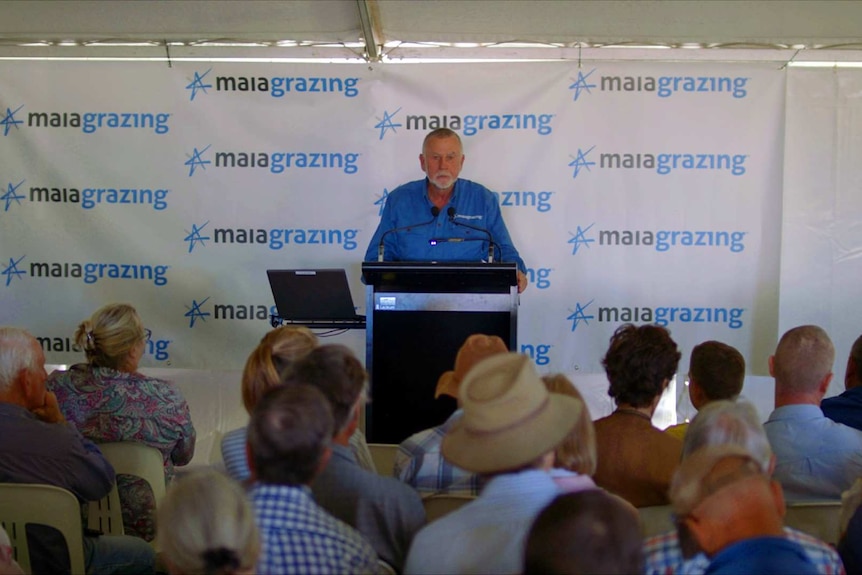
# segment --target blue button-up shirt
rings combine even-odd
[[[862,431],[835,422],[825,417],[819,406],[806,404],[784,406],[774,409],[764,427],[776,459],[776,466],[773,477],[781,483],[787,500],[840,499],[842,492],[848,489],[858,477],[862,476]]]
[[[403,184],[389,194],[377,229],[369,244],[364,261],[377,261],[381,238],[384,243],[384,261],[457,261],[470,262],[487,261],[489,254],[488,234],[465,226],[487,230],[495,245],[494,262],[516,262],[521,272],[526,272],[526,267],[513,244],[503,218],[496,196],[485,187],[469,180],[457,179],[448,203],[435,218],[432,214],[432,204],[427,194],[427,178]],[[387,231],[410,226],[406,229],[384,235]],[[454,209],[454,218],[449,215],[450,208]],[[446,241],[454,238],[460,241]]]

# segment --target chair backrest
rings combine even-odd
[[[784,522],[786,526],[805,532],[829,544],[837,545],[839,537],[841,501],[828,501],[796,502],[787,504]]]
[[[72,573],[85,573],[85,564],[83,546],[83,532],[81,520],[81,505],[77,498],[69,491],[55,486],[36,484],[14,484],[2,483],[0,487],[0,521],[9,536],[16,560],[26,573],[32,572],[30,555],[26,534],[26,524],[36,524],[50,526],[62,534],[66,543]]]
[[[398,448],[398,444],[391,444],[369,443],[368,447],[375,465],[378,474],[386,476],[392,476],[395,458]]]
[[[161,452],[155,448],[139,443],[131,442],[99,443],[100,449],[105,457],[113,466],[116,474],[130,475],[144,479],[152,490],[157,508],[165,493],[164,461]],[[107,496],[97,501],[90,502],[88,508],[88,527],[102,532],[107,535],[124,535],[120,500],[116,483]]]
[[[443,516],[456,510],[462,506],[474,500],[475,496],[465,495],[443,494],[436,494],[421,500],[425,509],[427,522],[433,521]]]
[[[671,518],[672,514],[672,509],[671,505],[657,505],[637,508],[640,519],[642,533],[644,537],[649,537],[671,531],[675,529],[674,523]]]

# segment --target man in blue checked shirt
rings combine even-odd
[[[330,406],[321,392],[307,384],[275,387],[266,393],[254,409],[248,429],[248,445],[251,474],[254,484],[250,494],[261,536],[262,552],[255,573],[279,575],[315,573],[325,575],[377,573],[379,568],[378,558],[372,547],[356,530],[331,516],[315,503],[308,486],[318,472],[326,466],[331,453],[329,445],[334,425]]]
[[[425,138],[419,160],[426,178],[401,185],[388,196],[379,225],[369,244],[364,261],[475,261],[516,262],[518,266],[518,291],[523,292],[528,282],[525,265],[514,246],[502,216],[497,197],[485,187],[472,181],[458,178],[465,160],[461,140],[457,133],[447,128],[440,128],[429,133]]]

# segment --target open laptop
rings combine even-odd
[[[269,269],[267,273],[278,314],[285,323],[299,324],[311,327],[341,327],[345,328],[365,326],[365,317],[356,314],[345,270],[341,269],[287,269],[283,270]]]

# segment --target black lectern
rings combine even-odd
[[[433,398],[437,381],[442,373],[453,368],[458,349],[470,334],[479,333],[501,336],[511,350],[517,350],[517,267],[515,263],[468,263],[366,262],[361,266],[367,289],[366,314],[366,367],[371,377],[371,401],[366,408],[366,434],[372,443],[399,443],[413,433],[442,423],[456,409],[456,402],[449,397]]]

